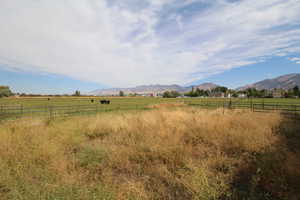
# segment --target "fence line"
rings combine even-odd
[[[133,110],[142,110],[149,109],[149,105],[141,104],[123,104],[103,105],[99,104],[85,105],[81,104],[75,105],[54,105],[32,106],[24,106],[22,104],[18,105],[6,105],[0,105],[0,119],[11,119],[23,117],[37,116],[53,118],[70,116],[84,114],[95,114],[101,112]],[[273,103],[264,103],[266,102],[258,103],[249,102],[231,101],[204,101],[194,102],[184,101],[189,106],[208,108],[241,109],[249,109],[253,111],[277,111],[293,113],[300,113],[300,104]]]
[[[112,106],[108,106],[97,104],[92,105],[69,105],[59,106],[55,105],[37,106],[32,106],[26,107],[22,105],[14,106],[0,106],[0,119],[11,119],[23,117],[30,117],[37,116],[51,118],[70,116],[84,114],[95,114],[101,112],[105,112],[123,110],[130,110],[147,109],[147,107],[138,105],[120,105],[116,104]]]
[[[238,109],[250,109],[253,111],[272,111],[291,112],[300,113],[300,105],[298,104],[275,103],[267,103],[261,102],[263,103],[244,102],[224,101],[202,101],[204,102],[194,103],[193,103],[188,104],[192,106],[197,106],[211,108],[219,108]]]

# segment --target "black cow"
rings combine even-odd
[[[110,104],[110,100],[100,100],[100,103],[103,104]]]
[[[91,103],[94,103],[94,99],[91,99]]]

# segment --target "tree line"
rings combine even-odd
[[[279,89],[266,90],[266,89],[259,90],[255,88],[248,88],[244,90],[237,90],[229,89],[223,86],[219,86],[210,90],[205,90],[197,88],[196,89],[192,88],[192,90],[188,92],[184,93],[180,93],[176,91],[167,91],[163,93],[163,97],[166,98],[175,98],[180,96],[193,97],[238,97],[257,98],[272,98],[276,97],[285,98],[291,98],[300,97],[300,93],[299,86],[296,86],[291,89],[287,90]]]
[[[191,91],[185,93],[181,93],[177,91],[165,91],[162,95],[162,97],[167,98],[174,98],[182,96],[191,97],[237,97],[260,98],[271,98],[275,97],[286,98],[291,98],[300,97],[300,90],[298,85],[292,88],[287,90],[281,89],[277,89],[267,90],[265,89],[259,90],[255,88],[248,88],[244,90],[233,90],[223,86],[219,86],[209,90],[205,90],[193,87]],[[33,97],[44,96],[57,96],[55,97],[64,96],[87,96],[81,94],[79,90],[77,90],[71,95],[66,94],[60,95],[59,94],[53,95],[30,94],[22,93],[16,93],[16,95],[23,96]],[[9,86],[0,86],[0,97],[9,97],[15,94],[10,90]],[[120,91],[118,96],[125,96],[124,92]]]

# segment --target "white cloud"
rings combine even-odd
[[[300,57],[292,57],[287,59],[289,60],[296,63],[296,64],[300,64]]]
[[[297,61],[295,62],[300,61],[300,58],[296,57],[289,58],[290,61]]]
[[[230,3],[225,0],[191,0],[187,1],[175,0],[68,0],[35,1],[1,0],[0,5],[0,64],[4,64],[9,68],[31,71],[38,73],[52,73],[66,75],[73,78],[98,82],[113,86],[130,86],[142,84],[156,83],[169,84],[176,83],[183,84],[217,73],[233,68],[259,62],[273,55],[286,55],[290,53],[300,52],[300,1],[294,0],[274,0],[262,1],[244,0]]]

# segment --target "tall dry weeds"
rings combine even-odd
[[[8,122],[0,124],[0,199],[239,199],[245,196],[250,199],[260,198],[268,195],[279,198],[286,197],[297,198],[296,188],[288,191],[283,188],[291,182],[299,183],[292,179],[290,174],[280,174],[281,177],[287,180],[269,185],[268,181],[274,181],[271,174],[277,172],[284,173],[281,169],[281,163],[274,164],[274,159],[280,160],[279,156],[287,156],[290,171],[299,176],[299,160],[296,153],[286,148],[284,138],[279,134],[283,118],[277,113],[266,114],[240,111],[204,110],[189,108],[162,109],[135,113],[111,113],[103,114],[93,117],[80,117],[49,122],[37,119]]]

